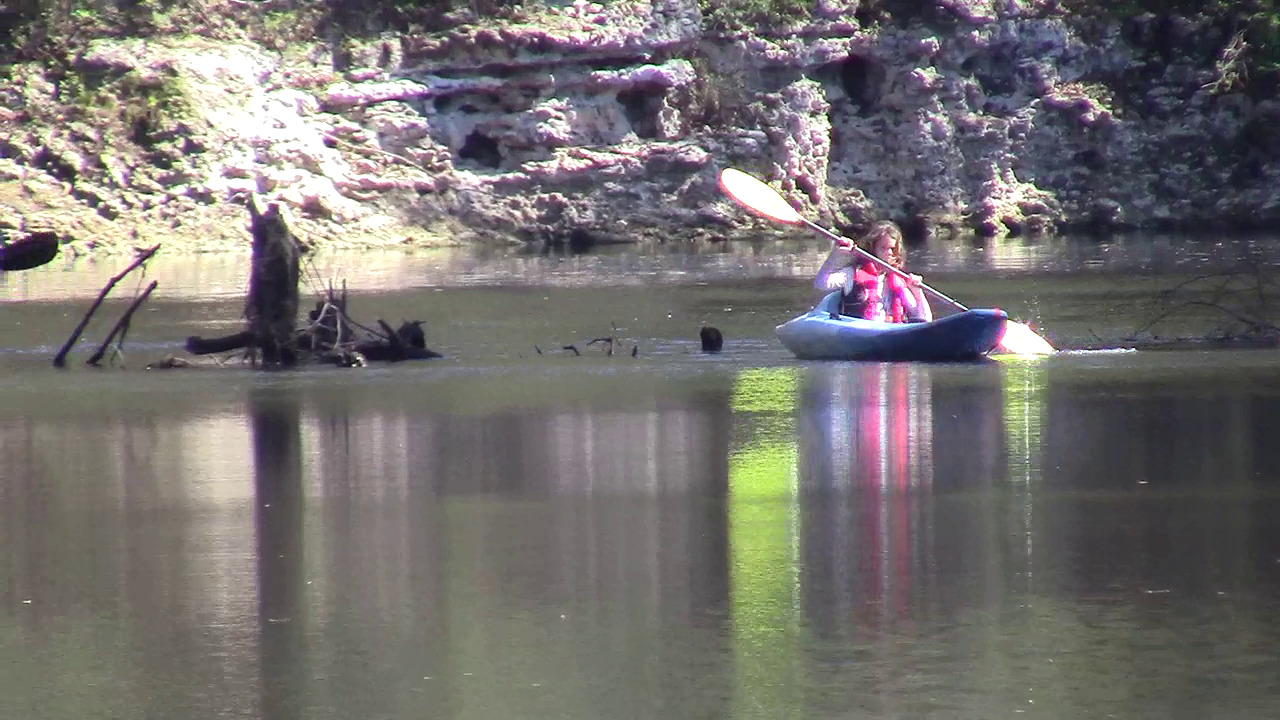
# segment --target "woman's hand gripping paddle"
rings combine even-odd
[[[736,169],[726,168],[721,172],[719,184],[722,190],[737,203],[761,216],[789,225],[804,225],[894,273],[906,278],[907,274],[841,236],[805,218],[780,195],[767,185],[754,177]],[[1004,352],[1021,355],[1048,355],[1056,352],[1051,344],[1024,323],[1009,320],[998,348]],[[922,282],[922,289],[959,311],[969,310],[966,306]]]

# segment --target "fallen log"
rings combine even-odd
[[[376,361],[395,362],[407,360],[423,360],[443,357],[440,353],[427,349],[415,348],[411,346],[402,346],[398,349],[391,347],[388,343],[372,342],[357,344],[355,350],[370,361]]]
[[[384,320],[377,321],[381,330],[370,328],[352,319],[348,313],[348,296],[344,282],[339,292],[332,281],[320,290],[320,298],[298,328],[295,322],[299,307],[298,292],[302,246],[293,235],[278,204],[270,203],[262,210],[256,197],[250,204],[250,229],[253,240],[252,264],[245,313],[247,329],[227,336],[208,338],[189,336],[186,341],[186,351],[194,355],[206,355],[246,349],[250,361],[263,367],[292,365],[302,362],[328,363],[343,367],[363,367],[366,360],[390,362],[439,358],[441,354],[426,348],[421,321],[406,321],[395,331]]]
[[[150,370],[177,369],[193,367],[191,362],[172,355],[158,361],[147,365],[145,369]]]
[[[60,240],[58,234],[52,231],[35,231],[11,241],[7,238],[0,242],[0,271],[23,271],[44,265],[53,260],[59,252]]]
[[[441,354],[426,348],[420,321],[406,322],[397,330],[393,330],[386,322],[381,319],[377,322],[386,334],[386,340],[368,341],[356,344],[355,349],[368,360],[396,362],[406,360],[417,360],[439,358]]]
[[[231,335],[212,338],[203,338],[199,336],[191,336],[187,338],[185,348],[188,353],[196,355],[216,354],[249,347],[254,339],[253,333],[246,330]]]

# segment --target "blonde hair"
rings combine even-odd
[[[901,271],[906,265],[906,250],[902,233],[898,225],[891,221],[881,221],[872,225],[863,238],[863,248],[869,252],[874,253],[875,242],[882,237],[886,237],[892,241],[890,257],[880,258]]]

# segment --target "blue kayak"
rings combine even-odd
[[[929,322],[909,323],[888,323],[865,320],[838,314],[841,293],[837,291],[828,295],[810,311],[777,327],[775,332],[783,345],[800,359],[868,360],[887,361],[939,361],[972,360],[991,352],[999,343],[1005,330],[1008,315],[999,309],[972,309]]]

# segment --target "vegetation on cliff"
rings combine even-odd
[[[425,33],[449,30],[468,23],[518,21],[544,8],[574,4],[565,0],[331,0],[325,3],[306,0],[4,0],[0,5],[0,53],[8,61],[50,56],[50,52],[80,45],[89,38],[106,35],[133,36],[175,32],[216,36],[242,31],[263,40],[317,37],[366,36],[384,32]],[[1268,71],[1280,67],[1280,0],[1048,0],[1025,3],[1047,13],[1067,13],[1087,18],[1114,21],[1149,14],[1211,19],[1238,35],[1245,48],[1240,59],[1249,66]],[[810,0],[698,0],[705,28],[712,31],[739,31],[789,25],[818,18],[820,3]],[[969,0],[854,0],[846,4],[854,20],[862,24],[944,21],[949,13],[977,4]]]
[[[514,232],[519,239],[610,231],[626,220],[627,237],[674,223],[670,208],[681,208],[681,228],[738,227],[715,209],[706,165],[731,163],[780,177],[784,193],[840,226],[855,226],[875,214],[924,228],[968,228],[984,234],[1183,223],[1192,218],[1267,223],[1280,207],[1269,184],[1280,113],[1280,0],[1123,0],[1109,5],[1093,0],[447,0],[0,0],[0,227],[27,228],[37,215],[70,237],[92,237],[145,221],[183,233],[229,221],[247,193],[274,192],[314,223],[307,236],[354,237],[390,217],[396,230],[377,230],[386,242],[400,242],[438,221],[442,238],[462,225],[486,236]],[[89,216],[95,227],[75,225],[59,215]]]
[[[278,49],[295,40],[323,38],[335,47],[335,61],[340,61],[344,40],[371,37],[381,33],[432,34],[468,25],[528,22],[546,9],[574,4],[567,0],[291,0],[0,0],[0,63],[36,60],[48,64],[54,82],[61,82],[77,52],[92,38],[149,36],[175,34],[204,36],[216,40],[248,39]],[[1213,26],[1227,41],[1208,50],[1219,67],[1219,90],[1242,89],[1254,84],[1265,93],[1280,86],[1280,0],[1027,0],[1026,4],[1047,15],[1068,14],[1089,22],[1121,22],[1146,15],[1159,17],[1153,37],[1141,39],[1150,51],[1167,55],[1188,51],[1172,18],[1194,18],[1198,27]],[[767,28],[788,28],[837,16],[865,27],[916,22],[942,25],[980,4],[971,0],[851,0],[826,6],[814,0],[697,0],[704,30],[710,34],[762,33]],[[164,87],[145,87],[140,106],[129,107],[128,113],[144,116],[167,111]],[[61,96],[73,104],[95,102],[92,79],[68,77]],[[715,118],[717,107],[732,111],[732,105],[712,96],[704,99],[710,126],[732,124],[732,117]]]
[[[496,24],[528,21],[544,9],[573,4],[565,0],[331,0],[322,2],[303,0],[3,0],[0,4],[0,62],[36,60],[48,63],[56,73],[93,37],[143,37],[170,34],[199,35],[215,39],[251,39],[272,48],[300,39],[324,38],[339,49],[346,38],[363,38],[383,33],[432,34],[475,23]],[[1087,21],[1119,22],[1144,16],[1192,18],[1216,28],[1229,41],[1214,50],[1225,90],[1248,86],[1252,79],[1273,88],[1280,79],[1280,0],[1118,0],[1047,0],[1027,3],[1045,14],[1070,14]],[[814,0],[697,0],[704,30],[711,34],[761,32],[766,28],[787,28],[841,14],[838,6],[824,9]],[[866,28],[880,24],[947,23],[976,3],[971,0],[853,0],[845,4],[851,20]],[[1169,19],[1150,44],[1165,55],[1180,51],[1179,35]]]

